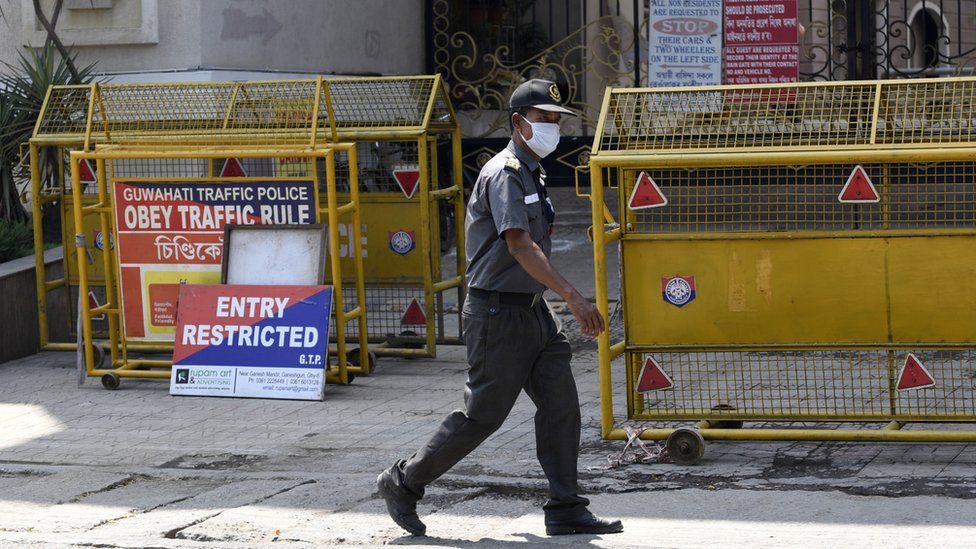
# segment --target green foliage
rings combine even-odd
[[[0,219],[13,220],[25,220],[27,215],[19,196],[29,187],[29,179],[15,170],[20,161],[20,145],[27,142],[31,137],[48,89],[51,85],[72,84],[86,84],[92,82],[93,64],[79,70],[81,81],[74,81],[66,60],[60,56],[52,45],[48,45],[25,54],[21,53],[17,65],[4,63],[0,77]],[[54,184],[53,178],[56,174],[57,158],[54,151],[46,151],[38,168],[46,185]]]
[[[26,223],[16,221],[0,220],[0,263],[8,261],[29,255],[33,252],[33,240],[31,227]]]
[[[19,121],[20,113],[14,106],[12,99],[9,95],[0,90],[0,219],[5,220],[18,219],[22,220],[26,217],[22,207],[19,202],[17,184],[13,175],[13,168],[15,155],[9,152],[10,145],[4,135],[23,123]]]

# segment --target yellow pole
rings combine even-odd
[[[72,279],[72,273],[76,270],[77,260],[72,258],[69,253],[70,245],[74,238],[74,234],[69,234],[70,224],[62,222],[60,226],[62,247],[62,276],[59,281],[50,282],[46,283],[48,292],[59,286],[65,288],[65,294],[69,302],[66,310],[65,321],[66,333],[70,334],[77,330],[77,317],[69,313],[75,305],[70,303],[70,291]],[[53,198],[58,204],[58,209],[63,221],[67,219],[72,215],[71,211],[72,203],[67,194],[67,180],[70,176],[70,167],[66,171],[65,167],[64,152],[69,151],[66,146],[58,146],[55,150],[57,161],[57,173],[54,188],[54,196],[45,196],[42,206]],[[73,343],[72,351],[77,351],[77,343]],[[43,183],[42,179],[41,186],[43,195]]]
[[[968,443],[976,442],[976,430],[900,430],[891,428],[871,429],[809,429],[795,428],[727,429],[704,428],[699,430],[704,439],[709,440],[793,441],[838,441],[861,442],[945,442]],[[644,429],[639,438],[646,440],[665,440],[675,429],[663,428]],[[627,440],[629,434],[623,429],[614,429],[607,438],[611,440]]]
[[[438,286],[443,280],[443,272],[441,258],[441,241],[442,237],[440,224],[441,220],[440,213],[441,198],[448,195],[440,193],[440,178],[438,148],[436,135],[429,135],[427,139],[429,150],[430,166],[429,201],[431,209],[430,228],[432,285],[430,290],[434,299],[435,321],[427,324],[435,329],[435,342],[445,335],[444,316],[444,299]]]
[[[594,166],[612,167],[622,169],[679,168],[690,168],[714,166],[731,167],[746,166],[750,167],[788,165],[857,164],[896,162],[931,162],[972,161],[972,149],[968,146],[937,145],[915,145],[911,148],[893,148],[887,149],[840,146],[825,147],[817,150],[767,150],[761,155],[745,153],[755,152],[755,149],[730,149],[719,152],[666,152],[650,154],[646,151],[633,151],[594,155],[591,159],[591,172]]]
[[[117,349],[121,356],[120,361],[123,365],[127,363],[129,346],[124,333],[122,304],[121,303],[121,293],[117,283],[113,288],[106,285],[106,292],[112,292],[111,301],[117,305],[113,307],[119,311],[116,320],[116,330],[118,341]],[[111,209],[109,220],[111,231],[110,235],[114,235],[117,229],[114,217],[115,208],[114,197],[111,193],[113,189],[108,189],[108,198],[106,203],[110,205]],[[105,178],[107,184],[115,179],[115,163],[108,159]],[[115,250],[110,247],[111,252],[109,256],[111,268],[106,272],[117,273],[118,269],[117,256]],[[153,350],[159,345],[136,343],[137,347],[143,346],[148,349],[144,352],[172,352],[172,348],[162,351]],[[208,170],[212,173],[213,162],[208,160]]]
[[[463,305],[466,294],[465,276],[466,272],[465,237],[465,213],[462,153],[462,134],[459,124],[452,133],[452,155],[453,183],[457,189],[454,201],[457,276],[461,277],[461,282],[458,287],[458,308]]]
[[[119,305],[114,296],[115,282],[114,266],[112,259],[112,225],[110,221],[110,215],[114,208],[103,208],[99,209],[99,219],[104,245],[102,256],[103,260],[104,281],[106,305],[110,309],[120,310]],[[108,330],[111,365],[115,365],[119,358],[118,316],[112,312],[106,313],[108,321]],[[96,171],[98,179],[98,189],[99,203],[103,205],[112,204],[107,183],[107,173],[104,159],[96,159]]]
[[[318,122],[320,103],[321,103],[320,98],[322,95],[323,79],[320,75],[316,80],[316,89],[314,97],[314,101],[312,106],[310,136],[309,148],[315,149],[318,127]]]
[[[421,260],[422,264],[426,323],[426,348],[432,357],[436,355],[435,330],[433,326],[434,314],[433,276],[431,254],[431,229],[430,198],[428,146],[426,136],[417,140],[420,178],[418,182],[419,188],[420,212],[420,228],[421,232],[420,245]]]
[[[342,280],[342,275],[340,259],[340,247],[337,208],[337,194],[335,176],[335,150],[330,148],[327,152],[326,159],[327,211],[328,217],[329,251],[332,275],[332,282],[334,294],[334,305],[336,328],[336,340],[339,375],[340,382],[344,384],[348,383],[346,347],[345,340],[345,312],[343,303]]]
[[[38,310],[39,345],[42,349],[49,344],[49,333],[47,309],[47,296],[46,273],[44,261],[43,217],[40,172],[39,147],[31,141],[29,148],[32,206],[32,224],[34,237],[35,276]],[[67,257],[67,241],[63,245],[63,254]],[[69,276],[66,271],[63,276]]]
[[[606,330],[598,336],[598,364],[601,404],[601,435],[606,440],[613,429],[613,416],[609,314],[606,273],[606,258],[603,221],[603,175],[601,167],[591,164],[591,218],[593,229],[593,246],[596,304],[601,315],[607,323]]]
[[[432,271],[432,281],[438,281],[442,280],[442,274],[440,252],[440,218],[439,195],[435,193],[438,191],[439,176],[438,155],[436,137],[428,137],[427,140],[429,149],[430,167],[429,172],[430,176],[429,195],[429,203],[431,204],[430,231]]]
[[[368,374],[373,365],[369,364],[368,347],[368,335],[365,287],[365,279],[362,252],[362,229],[360,211],[360,195],[358,171],[358,151],[354,144],[348,149],[347,154],[349,169],[349,177],[350,197],[355,206],[352,212],[352,224],[354,264],[355,268],[357,305],[360,311],[357,321],[359,330],[360,368]]]
[[[94,351],[92,345],[92,333],[91,318],[87,306],[87,300],[82,296],[86,296],[89,290],[88,281],[86,243],[84,233],[77,233],[75,237],[76,253],[79,272],[79,303],[84,305],[79,306],[82,322],[83,340],[86,372],[91,376],[94,366]],[[76,231],[83,230],[83,214],[82,189],[80,183],[80,171],[77,153],[71,152],[70,159],[71,186],[73,199],[73,214]],[[72,244],[65,243],[65,247]]]

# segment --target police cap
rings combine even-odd
[[[557,84],[551,81],[540,79],[531,79],[518,86],[512,94],[510,101],[510,110],[516,110],[531,107],[547,111],[575,115],[574,112],[562,106],[562,98]]]

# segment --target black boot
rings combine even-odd
[[[419,518],[416,511],[416,505],[418,498],[397,483],[394,477],[394,466],[380,474],[377,479],[377,486],[380,496],[385,500],[388,512],[394,522],[412,535],[417,536],[425,536],[426,526]]]
[[[571,519],[559,520],[546,519],[546,534],[552,536],[558,535],[581,534],[604,534],[619,533],[623,531],[623,527],[620,520],[610,520],[598,518],[588,511],[583,515]]]

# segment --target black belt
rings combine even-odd
[[[498,295],[498,303],[502,304],[527,307],[533,307],[542,300],[542,293],[535,294],[514,292],[491,291],[477,288],[468,288],[469,294],[477,298],[487,300],[491,300],[493,294]]]

